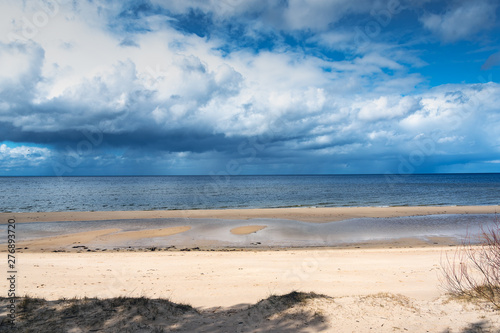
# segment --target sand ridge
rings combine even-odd
[[[44,237],[36,239],[23,241],[18,241],[18,246],[31,252],[35,252],[45,250],[68,249],[72,247],[83,247],[87,248],[87,245],[98,243],[117,244],[130,241],[159,237],[166,237],[185,232],[191,229],[189,225],[156,229],[150,229],[134,231],[123,231],[117,228],[96,230],[48,237]]]
[[[399,207],[355,207],[281,208],[254,209],[196,210],[138,211],[112,211],[90,212],[44,212],[22,213],[0,213],[0,224],[6,224],[9,218],[15,218],[17,223],[34,222],[103,220],[126,219],[173,218],[205,218],[228,219],[239,219],[243,220],[259,218],[287,219],[317,223],[330,222],[362,217],[388,217],[411,216],[441,214],[493,214],[500,211],[500,205],[490,206],[423,206],[413,207],[409,206]]]
[[[120,229],[115,228],[111,229],[105,229],[75,233],[49,237],[45,237],[37,239],[24,241],[18,241],[18,246],[25,248],[26,246],[31,251],[35,251],[40,250],[46,248],[56,248],[80,244],[85,244],[94,240],[99,237],[110,234],[115,233],[120,231]]]
[[[268,227],[264,225],[250,225],[248,226],[237,227],[230,230],[231,233],[237,235],[246,235],[250,234],[255,233]]]

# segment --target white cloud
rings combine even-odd
[[[464,1],[458,6],[449,10],[442,15],[432,14],[426,15],[421,19],[425,27],[434,33],[440,36],[441,39],[446,42],[453,42],[462,39],[468,39],[480,31],[491,27],[495,20],[496,16],[495,14],[498,4],[493,1]]]
[[[27,164],[30,166],[36,166],[47,161],[51,156],[51,151],[47,148],[43,148],[31,146],[25,146],[9,147],[5,144],[0,144],[0,158],[1,168],[10,168],[18,166],[24,166]]]
[[[462,141],[464,138],[461,136],[446,136],[448,137],[439,138],[437,142],[440,143],[452,143],[458,141]]]
[[[386,141],[387,142],[391,141],[392,139],[395,135],[394,131],[389,131],[381,130],[379,131],[374,131],[368,134],[368,138],[373,141],[374,140],[380,140],[382,139]]]
[[[354,107],[359,107],[359,111],[358,115],[359,119],[367,121],[375,121],[383,119],[392,119],[397,117],[401,117],[417,109],[418,105],[418,100],[412,97],[406,96],[407,97],[393,96],[389,97],[385,96],[380,97],[380,98],[370,101],[355,104]]]

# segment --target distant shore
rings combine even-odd
[[[500,205],[492,205],[488,206],[409,206],[387,207],[332,207],[310,208],[275,208],[253,209],[230,209],[198,210],[162,210],[140,211],[102,211],[80,212],[75,211],[53,212],[32,212],[10,213],[0,213],[0,223],[5,224],[9,218],[15,218],[17,223],[36,222],[71,221],[96,221],[126,219],[182,218],[236,219],[241,220],[260,218],[285,219],[316,223],[331,222],[363,217],[380,218],[445,214],[492,214],[500,212]]]

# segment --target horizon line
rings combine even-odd
[[[266,176],[393,176],[430,175],[477,175],[496,174],[500,174],[500,172],[467,172],[445,173],[438,172],[436,173],[429,172],[431,173],[359,173],[355,174],[345,173],[337,173],[333,174],[325,173],[312,174],[308,173],[300,174],[243,174],[234,175],[226,174],[154,174],[141,175],[139,174],[111,175],[64,175],[60,176],[54,175],[0,175],[0,178],[29,177],[47,177],[60,178],[83,177],[225,177]]]

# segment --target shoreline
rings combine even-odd
[[[500,205],[489,205],[487,206],[409,206],[387,207],[345,207],[293,208],[263,208],[199,210],[163,210],[141,211],[97,211],[79,212],[73,211],[51,212],[34,212],[0,213],[0,224],[6,224],[8,219],[14,218],[16,223],[70,221],[98,221],[128,219],[184,218],[188,219],[198,218],[246,220],[259,218],[276,219],[286,219],[314,223],[336,222],[356,218],[381,218],[415,216],[450,214],[495,214],[500,211]]]
[[[11,217],[18,223],[17,234],[18,251],[34,253],[63,252],[87,252],[114,251],[118,252],[141,251],[189,251],[264,250],[327,248],[402,248],[448,246],[458,245],[466,234],[468,214],[472,218],[483,213],[491,223],[500,206],[420,206],[416,207],[355,207],[246,209],[170,211],[69,212],[0,214],[0,220],[4,226]],[[454,223],[444,228],[439,220],[453,218]],[[451,214],[450,217],[438,217],[443,214]]]
[[[478,221],[478,216],[482,214],[481,220],[491,223],[497,218],[491,214],[498,212],[499,206],[471,206],[427,207],[361,207],[327,208],[251,209],[229,210],[94,212],[72,212],[0,214],[4,226],[9,218],[15,218],[18,225],[18,249],[23,252],[85,252],[114,251],[118,252],[135,251],[203,251],[252,250],[256,249],[267,250],[326,248],[402,248],[448,246],[458,245],[466,236],[469,230],[468,221]]]

